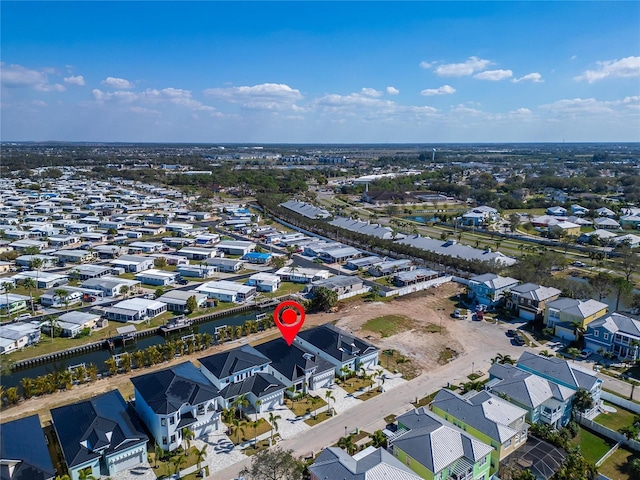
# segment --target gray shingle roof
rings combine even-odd
[[[244,345],[234,349],[198,359],[202,366],[212,373],[216,378],[221,379],[234,375],[236,373],[259,366],[272,363],[267,357],[250,345]]]
[[[599,381],[595,375],[582,370],[566,361],[562,359],[551,357],[544,357],[528,352],[523,352],[517,363],[518,367],[549,378],[557,382],[568,386],[573,389],[584,388],[590,391]]]
[[[255,349],[272,360],[271,367],[288,379],[293,382],[305,377],[305,371],[310,371],[315,368],[314,374],[318,374],[335,368],[332,364],[325,360],[320,356],[309,353],[298,345],[294,344],[290,346],[280,337],[271,341],[256,345]]]
[[[414,236],[410,236],[406,238],[398,241],[398,243],[410,245],[414,247],[439,254],[468,260],[483,261],[494,261],[503,265],[512,265],[516,263],[516,259],[506,256],[499,252],[493,252],[486,250],[482,250],[463,245],[450,240],[445,242],[427,237]]]
[[[297,336],[342,362],[358,357],[371,352],[378,351],[376,347],[338,328],[331,324],[327,324],[299,332]]]
[[[15,466],[12,476],[8,476],[9,470],[4,466],[0,469],[1,475],[1,480],[47,480],[55,477],[55,469],[52,463],[38,415],[32,415],[27,417],[4,423],[0,427],[0,458],[3,462],[12,460],[20,462]]]

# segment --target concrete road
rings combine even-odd
[[[458,320],[467,323],[465,338],[458,339],[464,344],[467,351],[446,365],[427,372],[410,381],[358,405],[337,416],[332,418],[297,436],[279,443],[283,449],[293,449],[295,456],[306,456],[334,443],[347,432],[353,432],[357,428],[371,432],[384,426],[383,418],[390,414],[399,414],[413,408],[410,402],[434,392],[450,383],[455,384],[468,381],[467,375],[473,371],[487,373],[493,359],[497,353],[507,354],[516,360],[526,347],[520,347],[512,344],[510,339],[505,334],[507,329],[514,325]],[[218,480],[225,480],[237,478],[241,470],[251,462],[249,458],[220,472],[214,473],[211,478]]]

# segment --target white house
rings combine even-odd
[[[105,312],[108,319],[112,320],[125,322],[130,321],[138,321],[153,318],[163,313],[167,310],[167,305],[162,302],[138,298],[125,300],[120,302],[111,307],[105,308]]]

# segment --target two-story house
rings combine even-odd
[[[534,320],[542,317],[545,310],[546,303],[558,299],[562,291],[553,287],[548,287],[542,286],[532,283],[526,283],[514,287],[509,290],[509,295],[505,291],[506,304],[507,308],[517,312],[519,317],[525,320]]]
[[[607,304],[591,299],[585,301],[563,297],[561,297],[553,301],[547,303],[545,309],[544,324],[549,328],[553,328],[555,335],[560,337],[565,340],[572,341],[576,339],[576,326],[585,329],[589,323],[601,317],[607,313]]]
[[[270,367],[271,360],[253,347],[245,345],[234,349],[198,359],[203,374],[220,392],[222,408],[230,408],[236,398],[244,395],[256,411],[260,413],[271,410],[284,403],[284,396],[285,384],[272,375]]]
[[[38,415],[34,415],[2,423],[2,435],[0,435],[0,479],[5,480],[53,480],[56,474],[48,449],[47,444]]]
[[[134,383],[135,409],[158,445],[164,450],[171,451],[179,447],[182,440],[182,428],[187,427],[193,431],[196,437],[201,437],[219,428],[220,420],[219,390],[191,363],[187,361],[166,369],[134,377],[130,380]]]
[[[323,358],[333,365],[337,376],[344,377],[348,371],[359,371],[362,367],[366,370],[374,370],[378,363],[379,349],[371,344],[356,337],[330,324],[326,324],[299,332],[294,340],[295,344],[310,352]]]
[[[98,478],[102,475],[110,476],[134,467],[147,461],[147,449],[148,437],[143,431],[138,419],[117,390],[113,390],[84,401],[62,406],[51,410],[52,420],[71,480],[79,480],[81,471],[89,471],[94,478]]]
[[[529,372],[520,369],[512,365],[494,363],[489,370],[490,380],[485,386],[487,390],[526,410],[527,414],[526,419],[532,423],[545,423],[557,428],[566,425],[571,418],[572,403],[575,390],[559,384]]]
[[[584,336],[586,348],[596,352],[602,350],[616,354],[619,358],[637,360],[640,356],[640,321],[618,313],[613,313],[597,319],[588,324],[586,332]]]
[[[595,412],[601,403],[602,381],[595,375],[593,371],[588,370],[572,362],[568,362],[562,359],[555,357],[545,357],[528,352],[523,352],[517,363],[517,367],[523,370],[530,372],[576,391],[580,389],[585,389],[590,395],[595,406],[589,411],[584,414],[588,416]]]
[[[493,273],[485,273],[487,274],[477,275],[469,279],[468,288],[468,297],[479,304],[490,306],[491,305],[496,305],[504,295],[505,291],[510,291],[520,283],[518,280],[510,277],[503,277]]]
[[[449,389],[441,389],[430,405],[432,411],[492,447],[490,473],[497,472],[500,462],[518,448],[526,443],[527,437],[528,425],[525,420],[527,411],[486,391],[477,392],[471,396],[463,397]]]
[[[290,346],[280,337],[271,341],[256,345],[255,349],[271,360],[271,373],[288,387],[294,386],[294,391],[306,393],[310,390],[331,386],[334,382],[335,371],[334,365],[321,357],[305,350],[301,346],[294,344]]]
[[[395,436],[389,438],[389,448],[395,457],[405,464],[422,478],[428,480],[487,480],[491,477],[490,470],[492,447],[483,442],[423,407],[406,413],[397,418],[398,430]]]

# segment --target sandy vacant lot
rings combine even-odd
[[[427,372],[437,368],[440,353],[446,346],[452,349],[459,355],[469,354],[478,343],[474,332],[483,322],[469,322],[452,318],[456,293],[463,291],[459,285],[451,283],[439,287],[435,289],[384,302],[365,302],[358,300],[342,302],[337,312],[307,315],[305,327],[334,322],[340,327],[368,340],[383,349],[392,348],[409,357],[414,365]],[[54,394],[21,402],[18,406],[2,409],[2,421],[38,412],[44,422],[49,418],[48,410],[57,406],[76,401],[116,388],[120,389],[124,397],[128,398],[133,392],[132,385],[128,378],[153,371],[149,368],[119,375],[113,378],[100,380],[93,384],[86,384],[75,387],[70,393],[62,391]],[[401,315],[410,319],[411,329],[383,338],[378,334],[360,328],[368,320],[386,315]],[[247,341],[246,337],[238,341],[229,342],[192,355],[191,358],[181,357],[154,368],[159,369],[181,362],[235,347]],[[257,343],[274,338],[278,334],[271,330],[252,336],[251,343]],[[426,331],[425,327],[442,325],[442,333]]]

